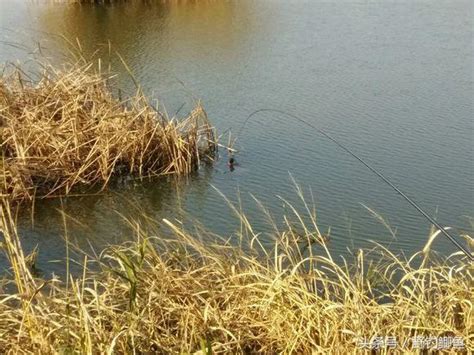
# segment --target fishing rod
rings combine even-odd
[[[254,111],[247,117],[237,134],[236,139],[238,138],[250,119],[254,116],[260,113],[267,112],[278,113],[291,118],[315,130],[326,138],[336,144],[336,145],[361,163],[384,182],[390,186],[396,193],[402,197],[431,223],[438,228],[445,237],[446,237],[461,251],[472,261],[474,261],[474,256],[463,246],[444,228],[430,216],[415,202],[410,198],[386,177],[380,172],[355,153],[350,149],[326,132],[309,122],[295,115],[278,109],[262,108]]]

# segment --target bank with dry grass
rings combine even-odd
[[[198,104],[186,118],[170,118],[155,108],[138,87],[134,95],[123,100],[111,94],[109,83],[112,79],[110,75],[101,74],[93,64],[80,61],[59,69],[43,64],[39,77],[32,79],[19,68],[11,66],[5,70],[0,78],[0,143],[2,179],[0,183],[0,193],[12,200],[31,200],[35,196],[52,196],[70,193],[77,186],[96,186],[105,187],[112,178],[122,175],[141,177],[169,174],[187,174],[196,169],[203,158],[212,158],[216,148],[213,129],[202,106]]]
[[[153,232],[142,224],[130,220],[130,244],[110,247],[97,258],[82,254],[83,274],[59,279],[37,279],[32,274],[22,248],[8,201],[2,200],[0,228],[3,233],[5,249],[11,264],[11,278],[4,280],[0,288],[0,352],[49,354],[58,353],[108,354],[155,353],[326,353],[341,354],[365,351],[362,339],[374,337],[396,337],[398,352],[414,352],[416,337],[457,339],[456,348],[450,346],[444,351],[468,353],[474,349],[473,328],[473,266],[462,253],[447,256],[437,255],[431,248],[439,232],[434,232],[423,250],[408,258],[394,254],[381,246],[355,252],[354,259],[343,262],[329,251],[326,238],[320,235],[314,215],[309,211],[304,215],[283,216],[286,224],[278,228],[272,223],[274,246],[265,248],[260,243],[261,235],[254,231],[246,216],[234,209],[242,227],[230,238],[221,239],[199,228],[189,232],[177,221],[162,220],[160,228]],[[378,353],[391,353],[393,349],[382,346]]]

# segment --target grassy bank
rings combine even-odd
[[[0,149],[2,156],[0,193],[15,201],[31,199],[35,196],[51,196],[69,193],[76,186],[106,186],[110,180],[117,176],[130,175],[141,177],[168,174],[187,174],[196,169],[201,158],[212,156],[215,150],[214,132],[202,107],[198,104],[188,116],[182,119],[170,118],[155,108],[139,88],[134,95],[125,99],[118,99],[111,94],[109,84],[112,78],[99,73],[98,68],[91,63],[81,61],[65,66],[60,71],[49,65],[42,64],[42,70],[39,76],[32,79],[19,68],[11,66],[5,70],[0,78]]]
[[[413,351],[416,337],[447,337],[464,343],[465,351],[474,349],[473,328],[473,268],[462,254],[440,257],[430,249],[438,233],[433,234],[423,250],[409,258],[398,256],[380,246],[369,251],[357,250],[353,260],[341,262],[327,250],[326,239],[320,236],[312,210],[283,217],[283,227],[269,226],[273,231],[274,246],[264,249],[246,217],[235,209],[241,224],[241,230],[231,237],[234,246],[203,230],[185,231],[178,221],[162,220],[160,231],[166,228],[168,232],[144,233],[145,225],[130,221],[131,244],[107,248],[97,259],[83,255],[84,270],[80,276],[46,280],[35,278],[22,251],[11,209],[7,200],[3,200],[1,206],[3,244],[12,266],[12,277],[3,281],[0,296],[0,352],[31,353],[212,353],[250,353],[258,351],[268,353],[347,353],[361,351],[364,337],[396,337],[398,351]],[[90,270],[91,262],[101,267]],[[389,348],[382,347],[381,353],[389,352]]]

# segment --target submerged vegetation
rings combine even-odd
[[[184,119],[170,119],[154,107],[140,89],[132,96],[124,100],[116,98],[111,94],[108,84],[111,78],[103,75],[92,64],[81,62],[58,70],[49,65],[43,67],[40,78],[32,80],[19,68],[4,71],[0,79],[0,136],[3,174],[0,183],[0,193],[12,200],[32,199],[35,194],[39,196],[50,196],[69,193],[77,185],[106,185],[112,178],[121,175],[133,175],[139,177],[167,174],[187,174],[196,169],[201,158],[212,155],[215,149],[214,132],[208,121],[206,113],[200,104]]]
[[[168,228],[168,233],[147,231],[144,225],[134,221],[129,221],[132,242],[127,245],[109,247],[98,257],[83,256],[83,274],[78,276],[69,275],[64,279],[38,279],[33,276],[22,249],[9,201],[2,199],[0,227],[5,240],[4,247],[12,266],[12,277],[0,284],[0,352],[31,353],[212,353],[252,353],[257,351],[267,353],[348,353],[364,348],[364,338],[395,336],[398,350],[407,351],[415,347],[416,336],[461,339],[466,350],[474,348],[472,335],[473,315],[473,267],[460,252],[441,259],[430,248],[437,233],[433,234],[424,250],[407,259],[396,255],[379,245],[371,250],[357,250],[352,261],[339,263],[329,251],[326,239],[320,235],[314,215],[309,208],[303,217],[290,206],[294,216],[284,216],[285,223],[279,228],[272,222],[274,247],[263,247],[246,216],[235,207],[242,229],[232,237],[240,242],[232,245],[201,229],[189,232],[177,221],[163,220],[160,226]],[[383,353],[393,350],[380,348]]]

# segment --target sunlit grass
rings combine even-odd
[[[201,105],[197,104],[190,114],[183,119],[169,118],[153,106],[139,88],[131,97],[120,99],[112,95],[108,84],[112,76],[100,73],[97,66],[82,59],[60,69],[43,64],[39,78],[31,79],[21,68],[10,66],[0,78],[0,142],[2,179],[0,183],[0,193],[12,200],[32,199],[34,195],[41,196],[51,196],[68,193],[77,185],[87,186],[96,185],[104,187],[114,177],[124,175],[140,177],[168,174],[187,174],[196,169],[201,158],[212,155],[215,149],[214,132]]]
[[[259,352],[270,353],[347,353],[360,350],[360,338],[382,336],[397,336],[398,350],[409,351],[412,345],[410,340],[417,336],[447,336],[463,340],[466,349],[473,349],[473,267],[462,253],[445,256],[437,255],[432,249],[436,233],[430,238],[426,248],[407,259],[377,245],[371,250],[355,250],[353,259],[344,262],[330,252],[326,239],[319,232],[313,210],[308,207],[302,214],[288,204],[291,215],[282,216],[283,224],[270,222],[269,230],[273,230],[273,247],[264,247],[248,219],[237,207],[233,207],[242,228],[230,238],[220,238],[200,228],[187,231],[179,221],[162,220],[157,233],[145,232],[150,227],[129,220],[131,242],[126,245],[108,247],[97,259],[83,255],[83,274],[48,280],[33,278],[25,260],[8,201],[4,200],[1,208],[4,246],[12,266],[12,281],[4,280],[4,292],[0,296],[0,351],[47,353],[211,353]],[[90,269],[91,260],[101,268]]]

